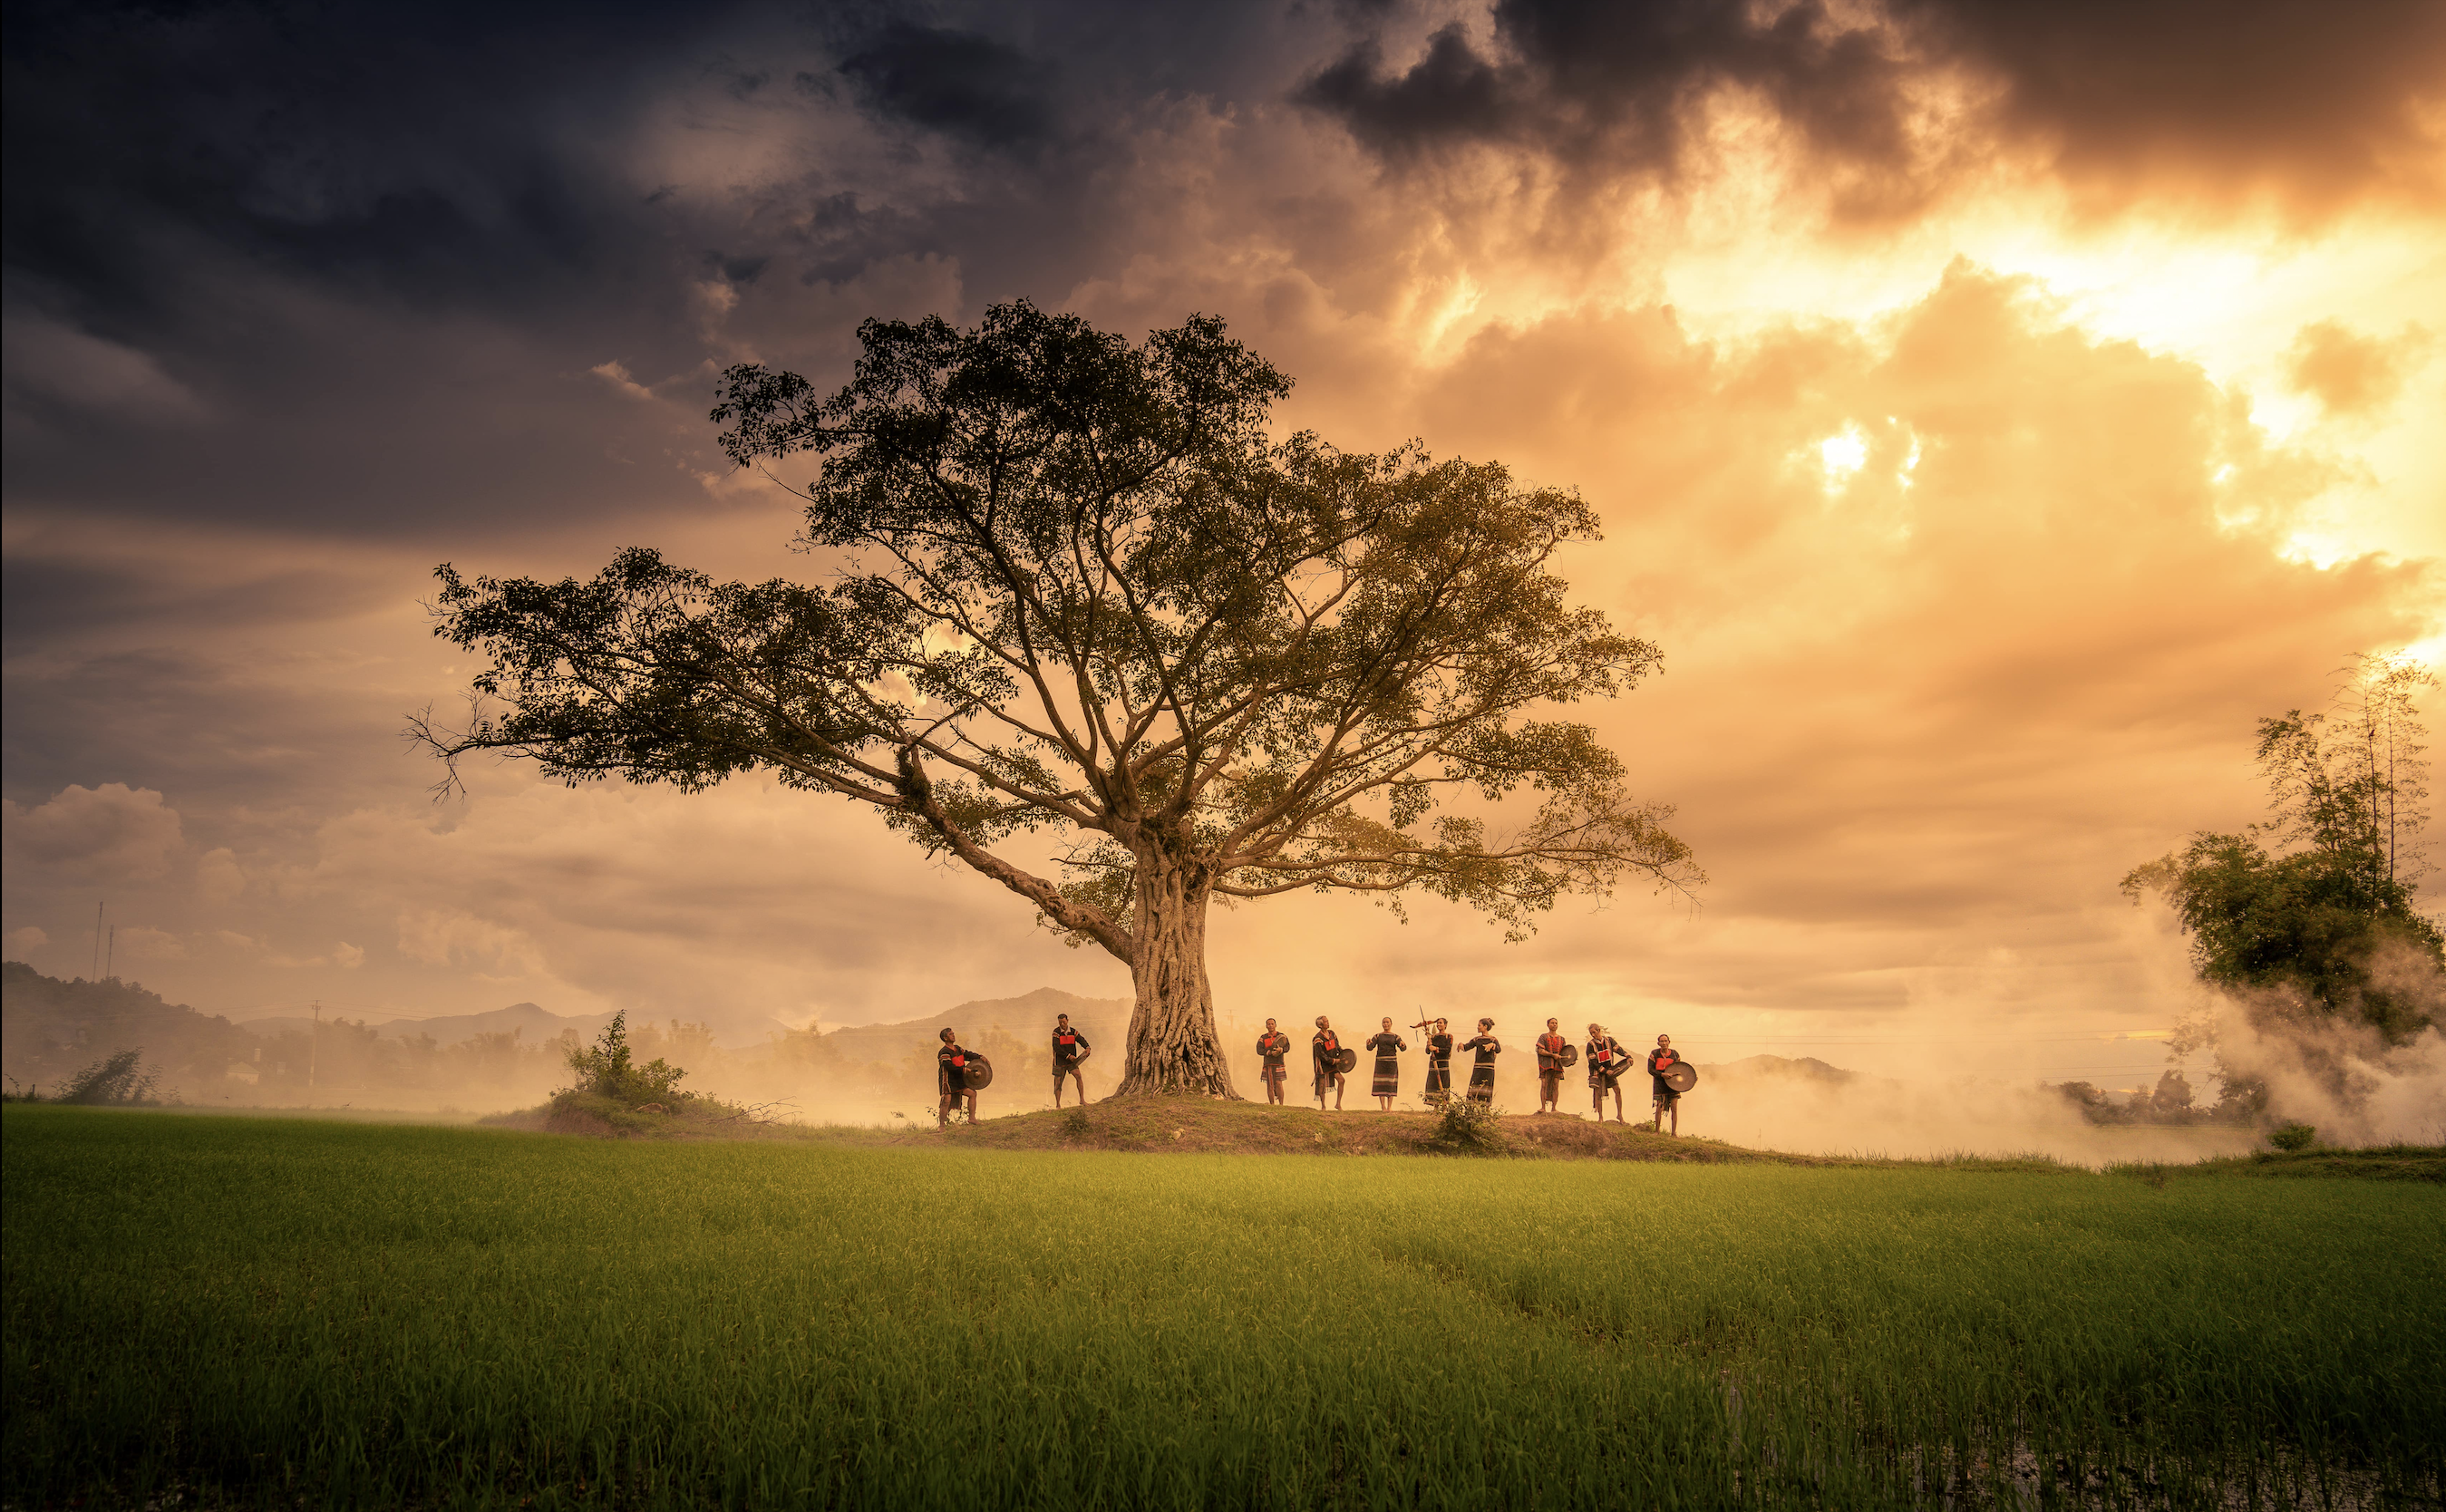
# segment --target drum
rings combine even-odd
[[[971,1052],[967,1055],[967,1064],[962,1073],[962,1083],[964,1091],[972,1092],[979,1091],[990,1085],[993,1077],[992,1067],[985,1056]]]
[[[1567,1069],[1576,1066],[1579,1060],[1579,1048],[1575,1045],[1566,1043],[1560,1057],[1561,1065]]]
[[[1329,1057],[1331,1068],[1343,1073],[1348,1073],[1355,1070],[1357,1062],[1357,1053],[1353,1048],[1343,1047]]]
[[[1698,1078],[1697,1071],[1687,1061],[1676,1061],[1673,1065],[1659,1073],[1666,1086],[1677,1093],[1688,1092],[1694,1088]]]

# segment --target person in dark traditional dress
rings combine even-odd
[[[1346,1079],[1339,1065],[1340,1044],[1326,1017],[1321,1015],[1316,1020],[1317,1031],[1311,1043],[1315,1071],[1315,1094],[1322,1111],[1328,1084],[1333,1093],[1335,1110],[1340,1111]]]
[[[1563,1056],[1568,1045],[1567,1039],[1559,1034],[1558,1019],[1550,1017],[1546,1022],[1546,1032],[1535,1040],[1539,1081],[1539,1115],[1551,1111],[1559,1113],[1560,1090],[1565,1069]]]
[[[1257,1040],[1256,1048],[1262,1062],[1262,1074],[1270,1104],[1282,1105],[1285,1101],[1286,1060],[1290,1041],[1288,1036],[1278,1031],[1276,1019],[1270,1017],[1266,1020],[1266,1031]]]
[[[1629,1067],[1628,1052],[1598,1024],[1590,1023],[1585,1055],[1596,1120],[1603,1123],[1606,1097],[1609,1091],[1614,1098],[1616,1123],[1625,1122],[1620,1079]]]
[[[1408,1045],[1395,1032],[1393,1018],[1386,1017],[1382,1019],[1383,1030],[1364,1043],[1375,1055],[1371,1092],[1380,1102],[1380,1111],[1389,1111],[1398,1093],[1399,1074],[1397,1053],[1406,1051]]]
[[[1671,1117],[1671,1133],[1678,1137],[1678,1104],[1680,1093],[1665,1080],[1665,1073],[1681,1059],[1671,1047],[1669,1036],[1659,1035],[1657,1047],[1646,1055],[1647,1070],[1651,1075],[1655,1114],[1654,1132],[1665,1132],[1667,1115]]]
[[[1058,1110],[1062,1105],[1065,1078],[1075,1084],[1080,1107],[1085,1102],[1082,1064],[1092,1047],[1083,1033],[1073,1028],[1066,1014],[1057,1015],[1057,1024],[1052,1036],[1052,1061],[1055,1105]]]
[[[1451,1089],[1450,1062],[1455,1041],[1445,1019],[1439,1018],[1432,1023],[1433,1033],[1426,1036],[1425,1043],[1428,1058],[1422,1099],[1431,1107],[1439,1107],[1449,1098]]]
[[[956,1042],[953,1029],[947,1027],[940,1032],[941,1046],[938,1050],[938,1129],[947,1128],[950,1112],[964,1101],[967,1119],[972,1125],[977,1119],[977,1092],[967,1088],[965,1074],[969,1060],[968,1053]]]
[[[1493,1034],[1494,1020],[1482,1017],[1478,1024],[1479,1034],[1460,1046],[1476,1053],[1467,1092],[1468,1099],[1474,1102],[1491,1105],[1494,1096],[1496,1057],[1503,1048]]]

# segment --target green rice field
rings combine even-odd
[[[6,1504],[959,1508],[2437,1505],[2446,1421],[2446,1189],[2428,1182],[1387,1156],[1153,1155],[784,1143],[630,1143],[485,1130],[9,1108],[4,1113]]]

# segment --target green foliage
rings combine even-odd
[[[617,1012],[593,1046],[575,1046],[568,1052],[568,1063],[577,1079],[571,1092],[634,1109],[649,1103],[669,1106],[691,1095],[678,1091],[678,1083],[687,1074],[685,1070],[670,1066],[661,1056],[641,1065],[633,1064],[624,1010]]]
[[[2376,969],[2391,949],[2427,962],[2433,972],[2446,965],[2446,941],[2435,924],[2416,910],[2409,885],[2384,877],[2361,858],[2315,849],[2272,857],[2255,834],[2201,833],[2176,854],[2135,870],[2123,881],[2127,895],[2150,888],[2164,893],[2192,940],[2192,961],[2202,980],[2228,988],[2272,989],[2261,1011],[2280,1017],[2343,1017],[2369,1024],[2393,1043],[2402,1043],[2432,1020],[2419,993],[2381,980]]]
[[[1456,1508],[2418,1505],[2436,1495],[2446,1385],[2446,1269],[2436,1245],[2446,1192],[2425,1181],[2126,1180],[2075,1173],[1367,1158],[1144,1156],[726,1144],[606,1145],[462,1130],[85,1113],[9,1106],[0,1150],[8,1356],[0,1387],[0,1500],[11,1504],[360,1506]]]
[[[88,1106],[142,1104],[149,1101],[158,1077],[142,1070],[141,1050],[129,1048],[98,1059],[72,1076],[54,1100],[64,1104]]]
[[[2358,658],[2327,712],[2262,719],[2256,756],[2269,793],[2269,818],[2241,833],[2196,832],[2182,849],[2132,869],[2121,882],[2127,897],[2162,893],[2192,938],[2192,961],[2202,980],[2228,990],[2256,1031],[2284,1042],[2335,1096],[2358,1096],[2330,1030],[2343,1027],[2370,1034],[2380,1047],[2403,1045],[2435,1022],[2446,993],[2446,934],[2417,906],[2426,769],[2415,699],[2437,681],[2416,663],[2365,656]],[[2268,1103],[2266,1082],[2220,1059],[2220,1112],[2257,1113]],[[2171,1048],[2178,1055],[2215,1042],[2213,1026],[2202,1023],[2178,1036]]]
[[[1480,1155],[1500,1155],[1509,1152],[1509,1143],[1500,1128],[1501,1112],[1493,1104],[1477,1102],[1465,1096],[1457,1094],[1443,1097],[1430,1106],[1435,1117],[1425,1144],[1458,1153]]]
[[[2299,1122],[2288,1122],[2270,1131],[2267,1137],[2271,1145],[2279,1151],[2297,1152],[2307,1149],[2315,1140],[2316,1130],[2313,1126]]]

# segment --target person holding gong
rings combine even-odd
[[[1425,1039],[1428,1059],[1422,1099],[1429,1107],[1440,1107],[1450,1097],[1450,1063],[1455,1042],[1446,1019],[1439,1018],[1432,1022],[1432,1032]]]
[[[1334,1109],[1340,1111],[1346,1079],[1340,1063],[1342,1049],[1326,1017],[1319,1016],[1316,1020],[1316,1032],[1312,1043],[1315,1076],[1315,1094],[1322,1111],[1329,1083],[1334,1098]]]
[[[1613,1094],[1616,1123],[1625,1122],[1620,1079],[1628,1067],[1628,1052],[1600,1024],[1592,1023],[1588,1026],[1589,1036],[1585,1053],[1596,1120],[1603,1123],[1606,1097],[1609,1091]]]
[[[1398,1094],[1399,1072],[1397,1054],[1407,1049],[1406,1042],[1395,1033],[1393,1018],[1388,1016],[1382,1018],[1382,1032],[1365,1041],[1365,1047],[1376,1055],[1370,1093],[1380,1101],[1380,1111],[1390,1111],[1395,1098]]]
[[[1503,1049],[1493,1032],[1496,1023],[1492,1018],[1481,1018],[1478,1023],[1478,1034],[1460,1047],[1476,1052],[1467,1093],[1469,1101],[1490,1106],[1494,1097],[1496,1057]]]
[[[1062,1108],[1065,1077],[1075,1084],[1080,1107],[1083,1107],[1085,1100],[1082,1066],[1091,1049],[1085,1035],[1072,1027],[1067,1014],[1057,1015],[1057,1025],[1052,1036],[1052,1060],[1055,1108]]]
[[[950,1112],[965,1100],[966,1120],[971,1124],[977,1121],[977,1092],[966,1085],[966,1073],[969,1058],[967,1052],[957,1043],[953,1029],[947,1027],[940,1031],[941,1045],[938,1051],[938,1129],[947,1129]]]
[[[1671,1133],[1678,1138],[1678,1105],[1680,1091],[1667,1079],[1681,1057],[1671,1047],[1669,1035],[1659,1035],[1657,1046],[1646,1057],[1647,1070],[1651,1075],[1655,1116],[1653,1131],[1665,1132],[1668,1112],[1671,1119]]]
[[[1290,1042],[1288,1036],[1280,1032],[1275,1018],[1270,1017],[1266,1020],[1265,1032],[1256,1042],[1257,1052],[1261,1057],[1262,1074],[1270,1105],[1281,1105],[1285,1102],[1286,1059]]]
[[[1570,1047],[1567,1038],[1559,1034],[1558,1019],[1551,1017],[1546,1021],[1546,1032],[1535,1040],[1539,1084],[1539,1104],[1536,1114],[1559,1113],[1560,1090],[1566,1066],[1565,1055]]]

